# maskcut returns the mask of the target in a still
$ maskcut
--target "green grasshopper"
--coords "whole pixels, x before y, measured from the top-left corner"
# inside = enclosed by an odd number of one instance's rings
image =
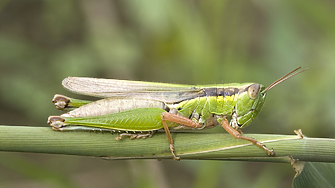
[[[180,160],[180,157],[176,156],[170,130],[199,129],[209,128],[220,125],[231,135],[237,139],[247,140],[266,151],[268,155],[272,156],[275,154],[273,149],[269,149],[262,143],[253,138],[243,136],[240,130],[248,124],[257,116],[264,104],[267,92],[269,90],[278,84],[306,70],[299,67],[280,78],[266,88],[262,85],[257,83],[233,83],[217,85],[208,85],[200,86],[134,81],[78,77],[68,77],[63,80],[62,85],[67,89],[73,92],[93,96],[103,97],[106,98],[93,102],[69,98],[65,96],[56,94],[53,101],[58,109],[74,109],[60,116],[49,116],[48,123],[53,129],[58,131],[77,130],[98,130],[103,131],[107,130],[111,131],[120,132],[116,139],[118,140],[125,136],[129,136],[131,139],[151,137],[156,130],[164,129],[168,139],[170,151],[175,160]]]

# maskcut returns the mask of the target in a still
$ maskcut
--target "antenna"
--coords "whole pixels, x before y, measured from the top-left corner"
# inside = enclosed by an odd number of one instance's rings
[[[295,72],[303,67],[299,67],[297,68],[283,76],[275,81],[271,84],[264,90],[260,93],[264,93],[272,88],[277,85],[292,77],[305,71],[309,69],[307,68],[303,69],[297,72]]]

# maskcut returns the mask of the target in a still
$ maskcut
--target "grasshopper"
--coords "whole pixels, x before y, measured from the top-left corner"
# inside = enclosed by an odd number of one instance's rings
[[[209,128],[220,125],[231,135],[235,138],[249,141],[253,144],[266,151],[269,156],[275,155],[273,149],[269,149],[262,143],[253,138],[243,136],[241,130],[255,118],[263,107],[267,92],[272,88],[282,82],[306,70],[298,67],[277,80],[267,87],[257,83],[234,83],[215,85],[205,85],[201,86],[148,82],[107,79],[79,77],[68,77],[63,80],[62,85],[67,89],[75,93],[105,98],[94,102],[69,98],[62,95],[56,94],[53,100],[57,109],[72,109],[72,110],[60,116],[49,116],[48,123],[53,129],[58,131],[81,130],[87,130],[114,131],[120,134],[115,138],[119,140],[124,136],[129,136],[130,139],[151,137],[158,129],[163,129],[167,136],[171,153],[175,160],[181,160],[176,154],[170,130],[201,129]]]

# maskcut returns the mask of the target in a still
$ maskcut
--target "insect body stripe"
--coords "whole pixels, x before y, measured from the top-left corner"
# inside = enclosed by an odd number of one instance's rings
[[[203,90],[204,90],[207,97],[214,96],[214,97],[221,96],[223,97],[235,95],[239,93],[240,89],[235,87],[228,87],[226,88],[203,88]]]

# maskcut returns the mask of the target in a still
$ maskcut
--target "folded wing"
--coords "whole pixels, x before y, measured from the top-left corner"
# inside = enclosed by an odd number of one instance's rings
[[[62,84],[64,87],[72,92],[86,95],[93,96],[108,98],[134,98],[156,100],[168,103],[177,103],[181,101],[191,99],[200,96],[204,96],[204,91],[199,87],[193,85],[189,85],[173,84],[152,82],[132,81],[125,80],[107,79],[98,78],[76,77],[68,77],[63,80]]]

